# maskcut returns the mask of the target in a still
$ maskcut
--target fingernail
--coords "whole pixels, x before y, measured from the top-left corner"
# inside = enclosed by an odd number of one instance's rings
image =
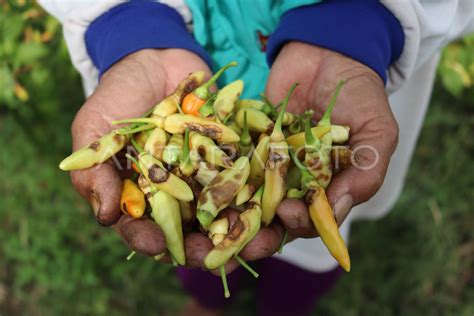
[[[94,191],[91,195],[90,200],[90,202],[92,206],[95,216],[98,217],[99,213],[100,205],[100,200],[98,196]]]
[[[335,203],[334,208],[335,217],[338,224],[339,225],[341,225],[343,221],[344,221],[352,207],[353,203],[353,199],[352,199],[351,195],[347,194],[343,196]]]

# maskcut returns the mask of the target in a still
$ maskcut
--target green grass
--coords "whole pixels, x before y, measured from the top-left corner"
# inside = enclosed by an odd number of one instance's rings
[[[8,28],[8,42],[4,32],[0,32],[0,103],[0,188],[0,315],[131,315],[174,315],[187,298],[169,266],[159,265],[150,259],[138,256],[129,262],[124,261],[129,251],[112,231],[97,224],[89,207],[72,189],[68,174],[59,171],[57,164],[70,150],[70,125],[75,113],[83,102],[82,89],[78,75],[71,67],[57,24],[42,14],[35,18],[20,20],[21,13],[38,9],[29,2],[23,7],[10,6],[0,0],[0,8],[10,8],[0,13],[0,18]],[[474,315],[474,233],[472,159],[474,152],[474,121],[473,92],[456,88],[456,99],[445,89],[447,77],[442,72],[438,83],[402,196],[392,212],[380,221],[354,223],[350,246],[353,269],[316,308],[317,315]],[[53,31],[52,39],[38,46],[27,44],[37,52],[29,55],[23,52],[21,65],[13,62],[16,47],[23,46],[28,26],[41,32]],[[243,306],[255,298],[250,288],[238,296],[232,307],[236,315],[241,314]],[[29,94],[28,100],[21,101],[10,89],[16,81],[25,87]],[[5,71],[12,75],[9,82],[3,79]]]

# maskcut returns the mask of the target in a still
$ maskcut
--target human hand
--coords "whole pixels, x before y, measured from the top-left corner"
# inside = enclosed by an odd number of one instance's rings
[[[357,166],[352,166],[335,175],[327,191],[328,198],[333,207],[336,219],[339,225],[343,222],[352,207],[370,199],[382,185],[390,159],[396,147],[398,139],[398,127],[390,108],[383,81],[374,71],[359,62],[335,52],[304,43],[292,42],[284,46],[273,65],[267,85],[266,93],[270,100],[277,101],[283,99],[285,92],[295,82],[301,83],[291,99],[288,110],[297,113],[301,113],[306,110],[313,109],[318,119],[322,116],[339,80],[345,81],[331,117],[333,123],[349,125],[351,129],[349,145],[354,152]],[[292,238],[317,236],[306,207],[302,201],[294,200],[284,200],[276,212]]]
[[[147,49],[131,54],[117,63],[104,74],[95,92],[90,96],[77,114],[72,125],[73,149],[76,150],[91,143],[114,128],[111,123],[116,120],[140,116],[158,102],[173,91],[181,80],[191,72],[201,70],[210,71],[205,63],[196,55],[187,51],[178,49],[155,50]],[[164,251],[165,247],[164,237],[158,225],[148,218],[134,219],[121,213],[119,204],[122,187],[121,174],[114,162],[110,161],[95,167],[71,172],[72,182],[77,191],[91,203],[98,222],[103,225],[113,227],[122,237],[127,245],[138,252],[147,255],[155,255]]]

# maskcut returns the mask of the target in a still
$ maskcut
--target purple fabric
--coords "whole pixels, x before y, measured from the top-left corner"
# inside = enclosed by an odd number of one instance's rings
[[[325,273],[316,273],[303,270],[283,261],[273,258],[267,258],[253,265],[260,274],[257,284],[257,300],[258,315],[264,316],[287,315],[297,316],[310,315],[320,297],[329,291],[336,283],[343,271],[340,267]],[[222,308],[228,300],[224,298],[221,280],[207,271],[195,269],[178,268],[177,273],[185,290],[204,306],[213,309]],[[242,278],[251,277],[243,268],[239,268],[227,276],[231,294],[235,294],[239,291]]]

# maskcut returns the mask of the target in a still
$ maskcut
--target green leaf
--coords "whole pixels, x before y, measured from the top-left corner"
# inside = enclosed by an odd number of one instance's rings
[[[29,64],[34,62],[45,56],[49,52],[45,46],[35,42],[28,42],[20,44],[16,53],[15,60],[16,65]]]
[[[442,67],[441,74],[441,76],[442,82],[444,86],[453,96],[460,97],[464,89],[464,84],[462,79],[458,72],[457,72],[451,68],[446,67]]]

